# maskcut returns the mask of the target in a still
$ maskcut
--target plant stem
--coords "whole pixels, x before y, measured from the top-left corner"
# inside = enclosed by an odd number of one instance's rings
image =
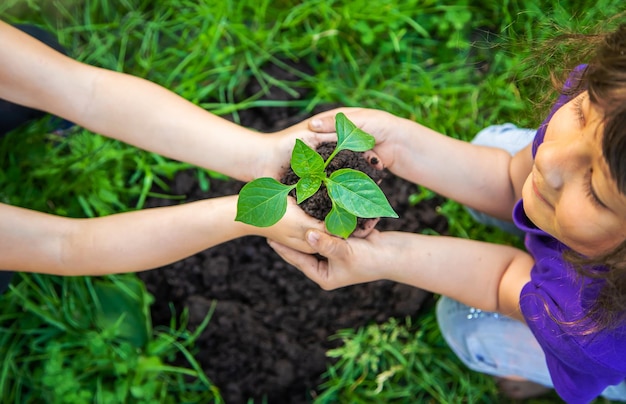
[[[331,154],[324,163],[324,170],[325,170],[330,162],[336,155],[339,151],[336,147]]]

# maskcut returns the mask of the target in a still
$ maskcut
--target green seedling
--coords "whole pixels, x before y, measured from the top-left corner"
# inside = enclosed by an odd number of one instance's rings
[[[372,149],[376,143],[374,137],[358,128],[342,113],[337,113],[336,118],[337,146],[326,161],[314,150],[298,139],[292,152],[291,167],[299,179],[296,184],[286,185],[272,178],[265,177],[256,179],[245,185],[239,193],[236,220],[259,227],[268,227],[278,222],[286,212],[288,195],[295,187],[297,204],[301,203],[316,193],[324,183],[332,203],[332,209],[325,218],[325,226],[330,233],[346,238],[355,230],[358,218],[398,217],[378,185],[367,175],[360,171],[348,168],[342,168],[327,176],[326,169],[331,160],[342,150],[361,152]]]

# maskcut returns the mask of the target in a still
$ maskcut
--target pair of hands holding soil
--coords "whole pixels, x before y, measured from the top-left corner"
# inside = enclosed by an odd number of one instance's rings
[[[306,241],[316,255],[303,252],[269,239],[268,243],[283,259],[296,267],[325,290],[329,290],[355,284],[379,280],[381,276],[376,269],[376,255],[383,240],[375,227],[379,218],[362,220],[356,230],[346,239],[332,235],[317,228],[308,229],[305,234]],[[376,172],[393,166],[395,146],[389,141],[390,135],[389,129],[394,126],[391,121],[399,118],[385,112],[355,108],[329,111],[316,116],[308,121],[309,130],[319,133],[335,133],[335,117],[338,112],[344,112],[357,126],[374,136],[376,143],[374,149],[364,152],[363,157]],[[382,176],[374,174],[369,176],[379,180]]]

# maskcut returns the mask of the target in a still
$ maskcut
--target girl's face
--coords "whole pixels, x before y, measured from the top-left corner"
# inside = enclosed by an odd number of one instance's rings
[[[524,184],[522,192],[525,212],[533,223],[574,250],[588,257],[593,257],[611,251],[626,239],[626,196],[618,191],[602,153],[601,147],[603,128],[602,111],[590,103],[586,90],[559,109],[553,116],[548,125],[543,143],[538,147],[531,173]]]

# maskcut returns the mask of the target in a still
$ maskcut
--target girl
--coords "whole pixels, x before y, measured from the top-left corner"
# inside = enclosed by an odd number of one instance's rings
[[[626,399],[626,157],[626,25],[621,27],[598,44],[597,52],[588,65],[577,67],[571,74],[558,101],[536,133],[531,133],[532,143],[513,155],[501,148],[463,142],[442,135],[410,121],[379,111],[349,110],[347,116],[377,138],[376,152],[389,171],[494,217],[511,221],[524,232],[527,252],[511,247],[464,239],[375,231],[364,239],[337,239],[315,229],[307,232],[307,239],[313,250],[326,257],[327,261],[294,250],[274,241],[270,243],[278,253],[326,290],[386,278],[446,295],[438,302],[437,313],[442,333],[454,351],[471,368],[504,378],[511,386],[513,380],[525,380],[554,388],[567,403],[586,403],[600,395],[616,400]],[[500,133],[496,140],[523,139],[530,133],[509,126],[489,128],[478,140]],[[332,131],[332,114],[310,121],[317,131]],[[518,398],[538,392],[528,382]]]
[[[159,86],[138,78],[82,64],[56,51],[8,24],[0,22],[0,97],[10,102],[54,114],[99,133],[166,156],[220,172],[246,182],[260,176],[280,177],[298,136],[313,146],[321,142],[334,139],[332,135],[316,135],[301,124],[272,135],[256,133],[213,115]],[[63,275],[98,275],[143,270],[168,264],[225,241],[246,235],[258,235],[275,238],[295,248],[312,251],[304,241],[304,231],[310,227],[323,229],[323,224],[311,218],[292,203],[284,219],[274,226],[261,229],[235,221],[236,195],[170,207],[150,209],[91,219],[74,219],[59,217],[0,203],[0,269]]]

